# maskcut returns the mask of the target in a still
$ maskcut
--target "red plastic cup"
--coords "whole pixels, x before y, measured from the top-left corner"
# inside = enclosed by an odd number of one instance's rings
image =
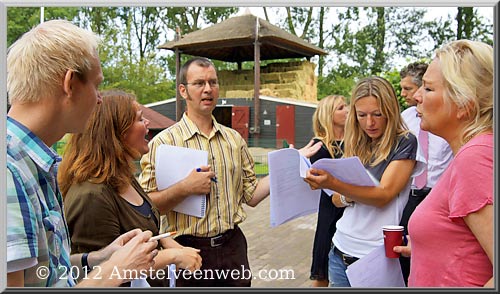
[[[387,226],[383,226],[384,241],[386,257],[391,258],[398,258],[400,257],[400,253],[394,252],[393,249],[394,246],[399,246],[403,244],[403,234],[404,228],[403,226],[393,225],[385,225]]]

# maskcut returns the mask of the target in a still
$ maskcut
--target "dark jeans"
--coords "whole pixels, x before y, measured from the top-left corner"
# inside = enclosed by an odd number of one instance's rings
[[[416,208],[425,198],[430,191],[430,189],[426,190],[416,190],[420,192],[415,193],[415,190],[411,190],[409,198],[407,203],[404,209],[401,220],[400,225],[404,227],[404,234],[408,234],[408,225],[409,219],[411,215]],[[410,271],[410,257],[405,257],[401,256],[399,259],[404,280],[406,287],[408,284],[408,279]]]
[[[191,274],[181,271],[176,282],[176,287],[250,287],[252,278],[247,255],[247,242],[243,233],[239,227],[235,225],[235,229],[227,231],[219,238],[205,238],[190,236],[179,236],[175,240],[182,245],[200,249],[200,254],[202,258],[202,266],[200,270]]]

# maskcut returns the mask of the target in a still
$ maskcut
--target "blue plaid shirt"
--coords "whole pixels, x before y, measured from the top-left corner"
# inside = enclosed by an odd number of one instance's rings
[[[70,287],[76,285],[71,273],[69,235],[63,212],[63,201],[57,185],[57,163],[60,158],[53,150],[46,146],[44,142],[23,125],[7,116],[7,271],[12,272],[24,270],[24,287]]]

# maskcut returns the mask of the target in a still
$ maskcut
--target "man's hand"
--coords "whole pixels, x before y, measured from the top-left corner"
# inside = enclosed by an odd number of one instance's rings
[[[198,172],[196,169],[192,170],[186,178],[182,180],[183,187],[188,191],[189,191],[188,195],[202,195],[209,194],[211,190],[212,180],[210,179],[215,178],[215,173],[212,171],[210,166],[201,166]]]
[[[187,269],[185,270],[193,271],[201,268],[202,263],[202,259],[199,254],[200,250],[190,247],[182,247],[184,248],[166,249],[167,250],[172,250],[176,251],[175,254],[175,263],[177,268]]]

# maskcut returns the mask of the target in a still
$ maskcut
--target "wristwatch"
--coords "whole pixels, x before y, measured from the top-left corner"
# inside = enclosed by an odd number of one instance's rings
[[[91,270],[91,269],[88,263],[88,257],[89,253],[83,253],[81,257],[81,261],[82,269],[84,269],[88,274]]]
[[[340,194],[340,199],[341,203],[345,206],[352,206],[355,204],[352,202],[347,202],[344,195]]]

